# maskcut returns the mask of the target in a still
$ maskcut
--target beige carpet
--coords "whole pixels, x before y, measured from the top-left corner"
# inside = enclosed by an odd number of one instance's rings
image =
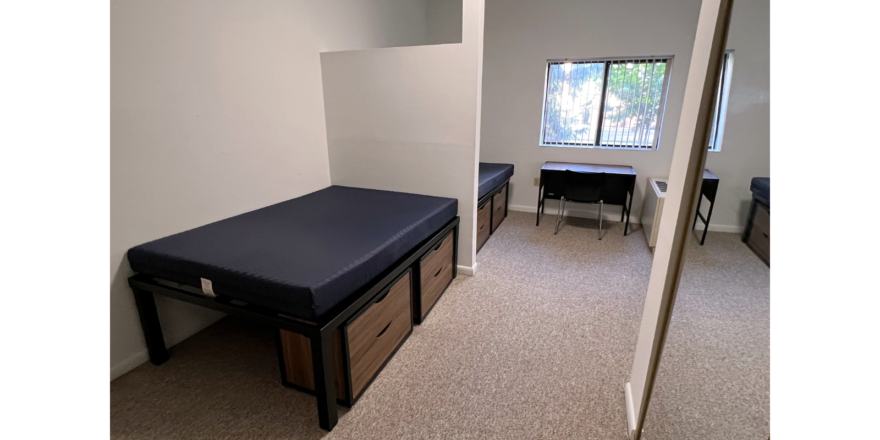
[[[689,249],[651,404],[647,416],[644,433],[646,440],[723,439],[736,440],[747,439],[766,440],[769,436],[770,408],[770,288],[769,269],[740,242],[735,234],[709,234],[704,250],[692,243]]]
[[[513,212],[479,254],[477,276],[457,278],[423,325],[418,327],[353,409],[340,411],[340,422],[331,434],[319,430],[313,397],[281,386],[272,331],[227,318],[173,348],[171,360],[158,368],[148,363],[111,382],[111,437],[120,439],[173,438],[233,439],[258,438],[277,439],[530,438],[625,439],[626,428],[622,387],[629,373],[652,259],[640,229],[623,238],[623,224],[608,222],[603,241],[596,240],[595,221],[574,219],[555,237],[549,214],[539,228],[534,227],[534,215]],[[713,418],[698,425],[702,438],[752,438],[727,434],[759,432],[766,427],[769,409],[768,286],[768,269],[732,234],[710,233],[705,248],[691,243],[680,299],[688,304],[677,307],[670,340],[691,349],[669,349],[669,359],[679,358],[670,378],[683,371],[697,386],[683,387],[674,379],[666,380],[664,414],[678,407],[689,408],[728,402],[701,414]],[[690,413],[666,415],[688,433]],[[699,344],[678,343],[696,338],[705,341]],[[707,434],[702,429],[707,423],[715,429]],[[728,305],[735,319],[726,317]],[[752,424],[742,431],[743,420]]]

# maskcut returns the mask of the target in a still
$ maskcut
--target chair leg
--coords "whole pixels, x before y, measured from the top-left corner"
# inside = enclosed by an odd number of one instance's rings
[[[599,234],[598,239],[601,240],[602,238],[602,217],[603,201],[600,200],[599,203]]]
[[[562,221],[562,216],[564,209],[564,205],[565,201],[564,197],[562,197],[558,206],[558,212],[555,231],[554,234],[558,234],[559,229],[561,221]]]

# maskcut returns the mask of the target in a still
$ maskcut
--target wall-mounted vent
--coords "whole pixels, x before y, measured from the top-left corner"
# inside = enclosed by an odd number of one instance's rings
[[[658,180],[656,181],[655,181],[657,186],[661,192],[665,194],[667,190],[667,182]]]

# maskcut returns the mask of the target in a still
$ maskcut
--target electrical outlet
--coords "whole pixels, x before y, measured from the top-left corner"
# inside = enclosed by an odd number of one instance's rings
[[[540,184],[540,178],[534,178],[534,186],[539,186]]]

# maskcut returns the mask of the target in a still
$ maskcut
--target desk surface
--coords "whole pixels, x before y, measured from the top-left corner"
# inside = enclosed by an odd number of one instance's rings
[[[719,180],[717,176],[709,170],[708,169],[704,169],[703,178],[705,180]]]
[[[562,171],[569,170],[578,172],[599,173],[605,173],[625,175],[636,175],[634,168],[630,166],[591,164],[577,163],[555,162],[547,162],[542,166],[542,170],[557,171]]]

